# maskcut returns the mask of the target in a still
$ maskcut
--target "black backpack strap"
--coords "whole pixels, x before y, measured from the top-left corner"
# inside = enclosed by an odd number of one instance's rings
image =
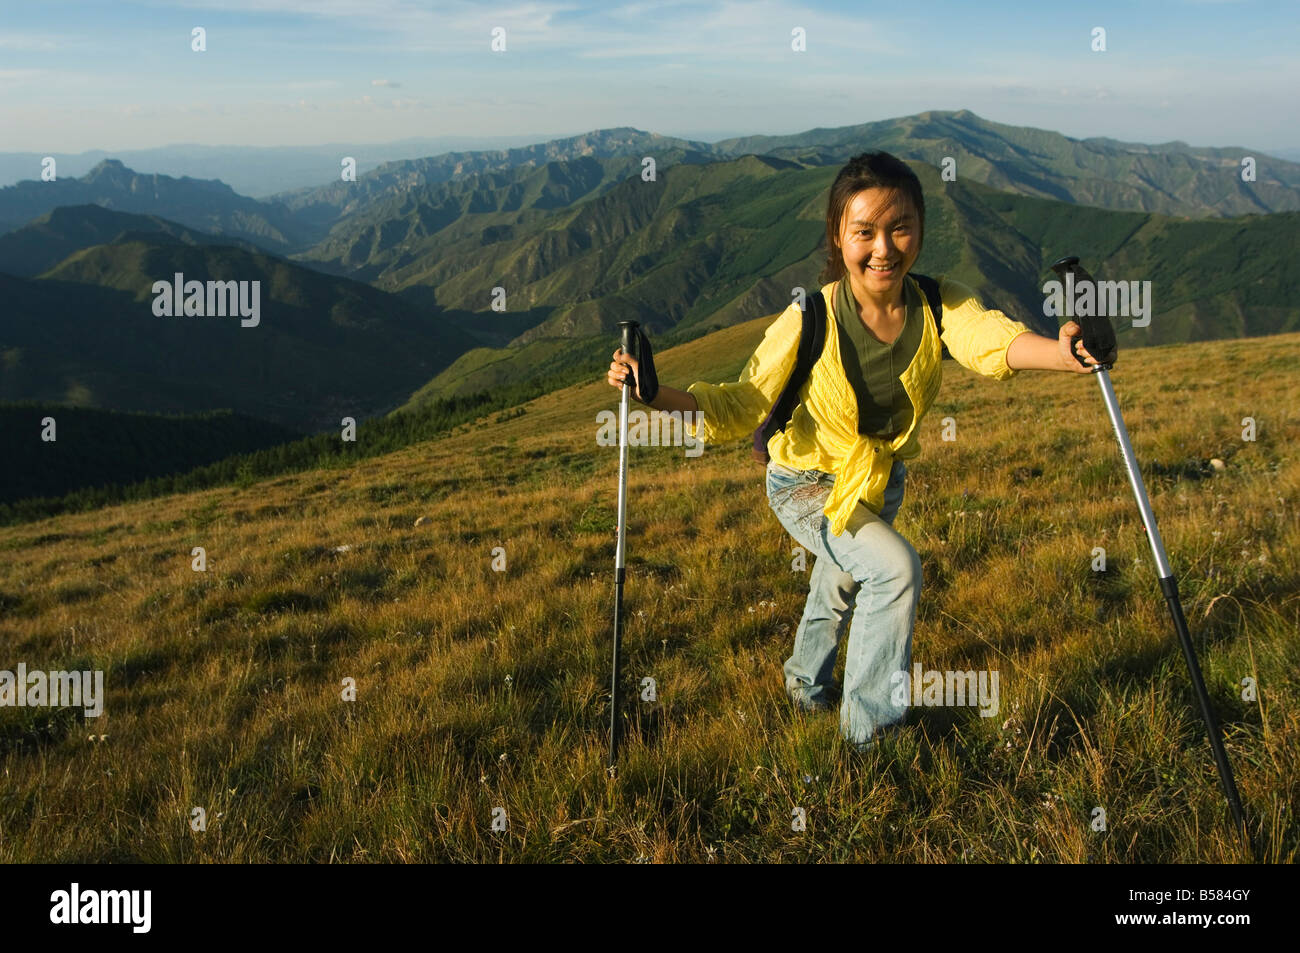
[[[932,277],[912,272],[911,276],[917,283],[928,303],[934,317],[937,332],[940,336],[941,342],[941,358],[946,359],[950,356],[947,347],[942,342],[942,300],[938,281]]]
[[[766,466],[770,460],[767,450],[767,443],[775,432],[784,430],[799,402],[799,393],[823,349],[827,322],[827,309],[823,293],[819,291],[808,300],[808,307],[802,310],[802,324],[795,366],[781,393],[761,425],[755,431],[752,451],[754,459]]]

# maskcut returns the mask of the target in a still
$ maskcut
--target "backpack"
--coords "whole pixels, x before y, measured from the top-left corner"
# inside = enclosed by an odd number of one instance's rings
[[[763,422],[754,433],[752,457],[766,467],[770,460],[767,450],[768,441],[775,432],[784,430],[799,402],[799,393],[823,349],[827,323],[827,310],[824,294],[820,291],[809,300],[809,307],[802,310],[802,325],[795,367],[777,400]],[[942,336],[942,304],[938,280],[931,277],[914,273],[909,276],[915,279],[931,309],[938,334]],[[941,359],[949,357],[947,346],[941,343]]]

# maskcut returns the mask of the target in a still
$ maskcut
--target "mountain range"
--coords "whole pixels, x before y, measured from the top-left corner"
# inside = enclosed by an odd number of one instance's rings
[[[220,181],[138,174],[116,159],[106,159],[81,178],[58,178],[54,181],[25,181],[0,189],[0,233],[12,231],[63,206],[94,204],[117,211],[158,216],[196,229],[252,242],[268,250],[281,253],[308,245],[314,234],[303,227],[289,210],[275,202],[265,202],[242,196]]]
[[[321,185],[339,176],[342,156],[354,157],[359,172],[368,172],[383,163],[439,155],[454,149],[497,149],[534,144],[539,137],[516,133],[498,136],[441,135],[409,138],[386,143],[336,142],[305,146],[222,146],[187,144],[109,151],[98,149],[78,153],[50,152],[0,152],[0,186],[11,185],[39,173],[46,158],[54,158],[59,176],[81,177],[104,159],[115,158],[134,170],[178,177],[187,176],[200,179],[219,179],[241,194],[261,198],[311,185]]]
[[[1098,277],[1152,281],[1156,314],[1148,328],[1119,327],[1122,347],[1296,330],[1300,279],[1289,257],[1300,223],[1300,166],[1244,147],[1204,148],[1073,139],[1048,131],[1003,125],[963,112],[938,112],[789,136],[746,137],[709,144],[619,127],[532,145],[388,162],[343,181],[253,199],[218,181],[140,174],[109,158],[81,178],[21,182],[0,191],[0,400],[64,401],[105,408],[174,413],[226,408],[300,430],[336,428],[340,417],[372,415],[603,364],[622,318],[640,321],[656,342],[674,343],[781,311],[795,288],[814,286],[823,260],[826,192],[847,157],[880,147],[909,159],[926,187],[928,219],[920,272],[951,275],[973,286],[986,302],[1050,335],[1056,327],[1038,308],[1047,263],[1063,254],[1079,254]],[[260,281],[264,290],[262,326],[242,329],[237,319],[155,317],[150,307],[151,286],[178,273],[192,280]],[[1254,181],[1240,175],[1245,157],[1254,159]]]

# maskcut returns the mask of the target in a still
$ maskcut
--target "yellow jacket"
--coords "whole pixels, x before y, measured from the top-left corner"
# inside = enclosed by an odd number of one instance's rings
[[[938,394],[942,378],[940,338],[924,296],[909,275],[910,293],[920,300],[925,327],[917,353],[899,378],[914,408],[911,426],[892,440],[858,433],[856,396],[843,371],[833,309],[835,282],[826,284],[822,290],[828,304],[827,329],[823,351],[800,392],[800,401],[786,429],[773,435],[768,445],[770,459],[795,469],[819,469],[837,477],[824,509],[833,533],[842,534],[859,499],[878,515],[894,459],[912,459],[921,453],[916,429]],[[717,385],[700,381],[688,387],[702,412],[689,432],[701,442],[712,445],[751,436],[775,403],[795,366],[802,319],[794,301],[771,325],[737,381]],[[1012,339],[1032,329],[997,310],[985,310],[969,287],[939,275],[943,314],[942,342],[957,363],[984,376],[1004,381],[1017,373],[1007,366],[1006,353]]]

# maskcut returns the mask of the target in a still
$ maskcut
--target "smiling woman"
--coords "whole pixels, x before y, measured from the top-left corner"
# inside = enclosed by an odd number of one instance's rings
[[[832,183],[826,214],[827,260],[819,278],[828,316],[823,348],[797,389],[798,405],[769,440],[766,487],[769,503],[781,525],[816,558],[805,608],[784,673],[787,694],[803,710],[831,709],[837,692],[833,677],[840,639],[849,625],[840,713],[841,732],[859,751],[868,748],[879,730],[896,728],[905,718],[908,701],[892,690],[898,673],[907,674],[923,569],[917,551],[892,525],[904,496],[905,461],[920,454],[919,426],[940,390],[944,345],[961,366],[1001,381],[1026,368],[1089,371],[1070,358],[1067,333],[1078,333],[1073,321],[1062,328],[1059,342],[1036,335],[1025,325],[981,304],[971,289],[942,275],[935,280],[909,274],[922,250],[926,210],[920,181],[907,165],[889,153],[870,152],[852,158]],[[660,410],[696,412],[695,439],[710,445],[752,435],[775,405],[794,373],[805,318],[794,302],[771,325],[737,381],[717,385],[700,381],[683,391],[660,385],[649,406]],[[616,350],[606,381],[620,389],[630,369],[639,381],[637,360]]]

